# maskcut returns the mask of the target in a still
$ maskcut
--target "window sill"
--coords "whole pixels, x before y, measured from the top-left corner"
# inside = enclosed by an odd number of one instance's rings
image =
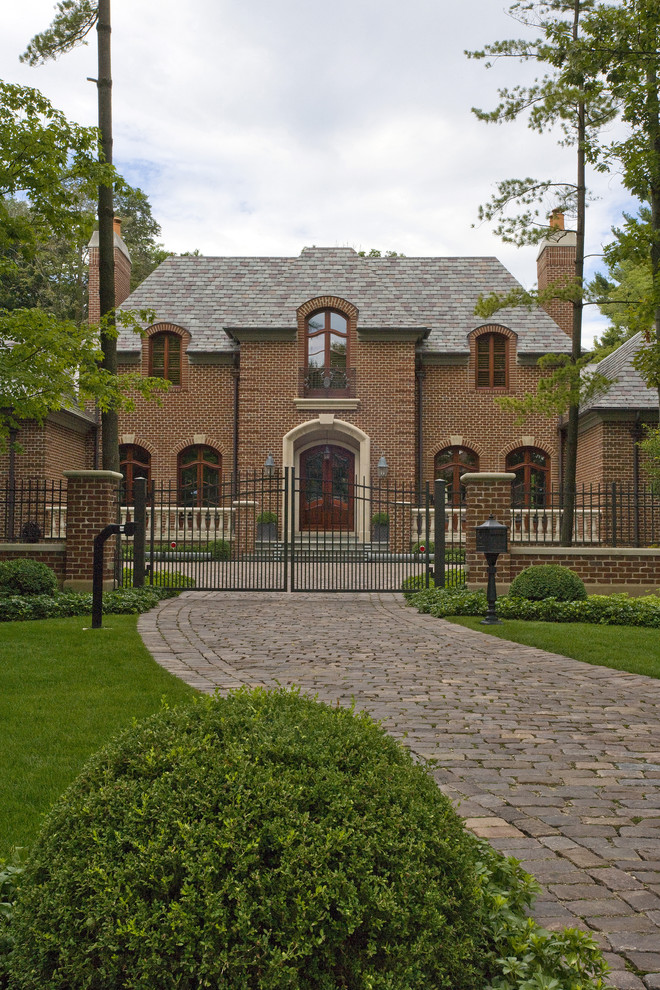
[[[329,398],[321,396],[317,398],[310,397],[302,398],[294,398],[293,402],[298,410],[345,410],[350,411],[357,410],[360,405],[360,399],[346,397],[344,398]]]

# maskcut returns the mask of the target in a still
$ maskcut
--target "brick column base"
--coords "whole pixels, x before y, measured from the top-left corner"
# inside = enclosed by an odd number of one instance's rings
[[[492,513],[496,521],[508,527],[510,540],[512,485],[516,475],[508,473],[469,473],[461,476],[460,482],[466,487],[465,537],[466,559],[466,584],[471,591],[487,587],[488,574],[487,563],[483,553],[477,554],[475,527],[485,522]],[[508,588],[509,583],[510,553],[499,555],[496,571]]]
[[[64,471],[67,482],[66,567],[66,574],[63,584],[64,590],[91,591],[93,575],[93,539],[105,526],[117,521],[118,486],[123,477],[120,473],[109,471]],[[103,581],[104,590],[111,590],[114,586],[114,542],[112,538],[105,543]]]

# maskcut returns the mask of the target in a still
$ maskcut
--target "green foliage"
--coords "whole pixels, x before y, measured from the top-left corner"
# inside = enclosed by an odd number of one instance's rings
[[[196,582],[194,578],[176,571],[160,571],[154,570],[151,575],[145,574],[145,583],[144,587],[163,587],[181,589],[192,588],[196,586]],[[133,583],[133,569],[130,565],[123,568],[123,584],[124,588],[131,588]]]
[[[225,560],[229,560],[231,556],[231,545],[228,541],[221,539],[210,542],[206,545],[206,549],[211,555],[211,559],[215,561]]]
[[[11,927],[21,874],[24,868],[26,850],[21,848],[15,850],[9,862],[0,858],[0,990],[8,986],[9,976],[9,958],[14,942]]]
[[[273,524],[277,523],[278,519],[277,513],[270,511],[264,511],[259,513],[256,520],[258,524],[266,525]]]
[[[390,258],[405,257],[405,255],[392,250],[388,250],[382,253],[379,249],[371,248],[368,253],[364,250],[357,251],[358,257],[377,258],[383,257]]]
[[[583,600],[571,601],[561,601],[555,598],[536,601],[508,596],[497,598],[496,613],[499,618],[532,621],[585,623],[656,628],[660,627],[660,594],[632,598],[625,594],[604,596],[592,595]],[[487,600],[484,592],[455,589],[447,590],[438,588],[408,596],[408,603],[422,613],[431,614],[437,617],[456,616],[484,616],[487,611]]]
[[[47,61],[82,44],[86,44],[85,38],[98,21],[98,0],[61,0],[57,4],[57,14],[48,29],[34,37],[20,60],[33,66],[43,64]]]
[[[509,590],[510,597],[517,597],[535,601],[552,598],[562,601],[571,601],[584,600],[587,596],[584,584],[577,574],[568,568],[560,565],[550,564],[531,566],[522,571],[513,581]]]
[[[57,588],[57,580],[55,572],[43,562],[26,558],[19,558],[14,560],[0,561],[0,596],[17,595],[31,596],[38,595],[53,596]]]
[[[401,590],[405,598],[408,599],[417,594],[422,589],[427,590],[427,574],[420,574],[416,575],[412,575],[402,581]],[[429,574],[428,579],[428,589],[435,589],[435,584],[434,580]]]
[[[489,946],[484,962],[490,978],[482,990],[606,990],[605,978],[608,968],[593,936],[573,928],[551,933],[543,929],[527,914],[540,887],[522,868],[514,858],[500,856],[486,842],[480,841],[480,868],[484,904],[483,923]]]
[[[644,436],[642,440],[638,442],[639,449],[643,451],[646,456],[646,460],[644,467],[645,472],[651,481],[656,492],[660,486],[660,428],[646,426]]]
[[[385,511],[379,511],[372,514],[371,521],[372,525],[376,525],[385,526],[389,525],[390,519],[389,513]]]
[[[36,619],[58,618],[91,614],[92,606],[92,593],[66,592],[58,592],[53,595],[9,596],[0,598],[0,622],[25,621]],[[139,614],[150,610],[164,598],[172,597],[179,593],[175,589],[160,587],[145,587],[141,589],[125,588],[105,593],[103,597],[103,614]]]
[[[477,875],[477,847],[428,773],[364,714],[330,708],[292,693],[259,690],[199,701],[191,709],[167,711],[124,733],[98,755],[49,815],[22,882],[14,922],[13,980],[16,990],[91,986],[124,987],[128,971],[134,988],[209,986],[334,990],[338,987],[472,989],[482,985],[481,881]]]

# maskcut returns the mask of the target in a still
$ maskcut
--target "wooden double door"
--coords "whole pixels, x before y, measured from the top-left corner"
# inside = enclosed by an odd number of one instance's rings
[[[301,453],[300,460],[300,531],[332,531],[337,530],[350,531],[354,530],[354,499],[355,455],[345,448],[331,444],[320,444]]]

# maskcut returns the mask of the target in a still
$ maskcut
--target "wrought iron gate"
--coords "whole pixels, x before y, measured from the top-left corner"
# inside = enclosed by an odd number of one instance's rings
[[[146,497],[145,583],[202,590],[330,592],[397,592],[406,587],[428,587],[435,574],[436,583],[462,583],[464,552],[462,542],[462,510],[445,507],[444,482],[436,482],[433,496],[428,485],[421,491],[384,481],[370,486],[337,473],[309,471],[303,478],[288,469],[281,475],[254,474],[237,476],[225,483],[207,485],[203,491],[178,488],[176,484],[152,485]],[[130,586],[140,569],[139,558],[135,564],[132,544],[124,542],[121,549],[120,582]],[[135,517],[136,505],[122,505],[122,522]]]

